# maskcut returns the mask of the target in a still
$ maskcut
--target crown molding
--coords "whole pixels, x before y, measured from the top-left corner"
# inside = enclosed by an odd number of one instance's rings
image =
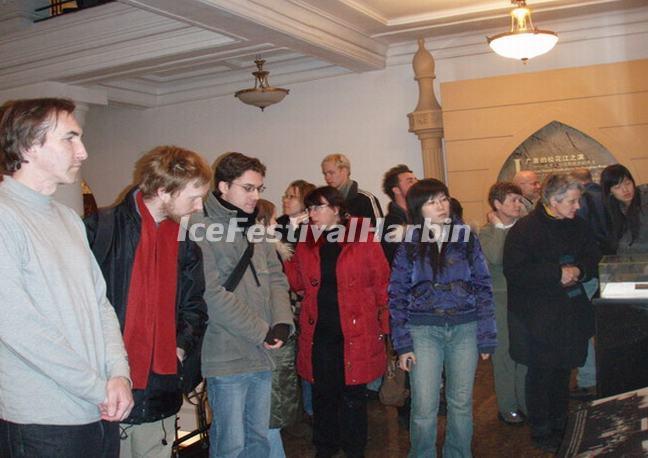
[[[205,30],[116,3],[99,8],[89,9],[32,25],[32,28],[7,36],[0,40],[0,53],[3,57],[3,64],[0,68],[0,90],[46,80],[74,80],[76,76],[104,73],[108,75],[116,69],[134,69],[152,62],[170,60],[184,53],[194,53],[230,44],[235,41],[230,37]]]
[[[240,27],[243,35],[248,36],[245,31],[253,26],[258,34],[261,28],[266,41],[271,42],[278,46],[284,46],[307,55],[359,72],[384,68],[387,45],[339,21],[321,14],[299,1],[273,0],[120,0],[124,3],[140,8],[151,8],[162,14],[205,27],[211,26],[219,29],[228,26],[233,29]]]

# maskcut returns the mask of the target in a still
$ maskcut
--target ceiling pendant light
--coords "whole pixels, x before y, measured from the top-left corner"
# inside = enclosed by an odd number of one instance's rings
[[[549,51],[554,47],[558,40],[557,34],[551,31],[539,30],[533,24],[531,17],[531,12],[524,0],[510,0],[515,7],[511,12],[511,31],[495,35],[491,37],[487,37],[488,42],[493,51],[504,57],[521,60],[525,63],[530,59],[543,54]]]
[[[255,76],[255,84],[254,88],[240,90],[235,93],[235,97],[239,98],[243,103],[258,107],[263,111],[265,107],[280,102],[289,93],[289,89],[270,87],[268,80],[268,71],[262,70],[265,60],[258,58],[254,61],[257,67],[257,71],[251,73]]]

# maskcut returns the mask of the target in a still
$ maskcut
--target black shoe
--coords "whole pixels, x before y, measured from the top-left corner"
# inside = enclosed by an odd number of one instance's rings
[[[525,420],[523,416],[519,412],[515,411],[508,411],[503,413],[501,412],[498,413],[498,419],[504,423],[508,425],[519,426],[524,424]]]
[[[578,387],[571,391],[570,392],[569,397],[572,399],[584,402],[594,400],[596,397],[596,389],[595,385],[590,387]]]

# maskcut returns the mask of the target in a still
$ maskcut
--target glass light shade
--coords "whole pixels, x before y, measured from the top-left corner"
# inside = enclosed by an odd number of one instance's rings
[[[254,61],[257,67],[257,71],[253,72],[255,79],[255,84],[254,88],[240,90],[235,93],[235,97],[239,98],[243,103],[258,107],[263,111],[265,107],[280,102],[290,91],[282,88],[277,88],[270,86],[268,79],[269,72],[262,69],[266,60],[258,58]]]
[[[556,44],[558,40],[558,36],[554,32],[536,29],[532,22],[531,13],[524,0],[512,0],[510,1],[517,6],[510,12],[511,20],[511,27],[509,32],[498,34],[492,37],[487,37],[488,42],[493,51],[504,57],[521,60],[525,63],[529,59],[543,54],[551,50]]]
[[[558,36],[554,33],[549,31],[536,30],[528,32],[510,32],[497,35],[488,39],[490,47],[499,55],[504,57],[516,59],[524,61],[543,54],[551,50],[556,44],[558,40]]]
[[[266,87],[264,88],[255,88],[242,90],[235,93],[235,97],[239,98],[243,103],[261,108],[262,112],[267,106],[280,102],[289,92],[289,90],[281,88]]]

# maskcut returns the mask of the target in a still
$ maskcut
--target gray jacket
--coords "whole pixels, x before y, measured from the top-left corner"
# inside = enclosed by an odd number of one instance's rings
[[[251,268],[247,269],[234,292],[228,292],[223,285],[245,251],[248,242],[240,231],[236,232],[233,241],[227,241],[227,229],[232,219],[236,218],[236,212],[225,208],[211,193],[206,200],[204,213],[192,215],[191,224],[221,224],[226,229],[220,241],[210,241],[203,237],[197,240],[203,254],[206,281],[205,298],[208,307],[209,321],[202,348],[202,372],[204,377],[222,376],[271,370],[274,366],[268,352],[263,346],[263,342],[271,326],[280,323],[287,323],[294,328],[288,293],[289,286],[273,244],[266,242],[255,243],[253,256],[251,260],[258,278],[258,285]],[[205,229],[197,233],[205,236]]]
[[[479,236],[483,252],[488,262],[488,266],[491,274],[493,292],[506,298],[506,279],[503,273],[503,253],[505,240],[510,228],[502,229],[490,223],[484,226],[480,229]]]

